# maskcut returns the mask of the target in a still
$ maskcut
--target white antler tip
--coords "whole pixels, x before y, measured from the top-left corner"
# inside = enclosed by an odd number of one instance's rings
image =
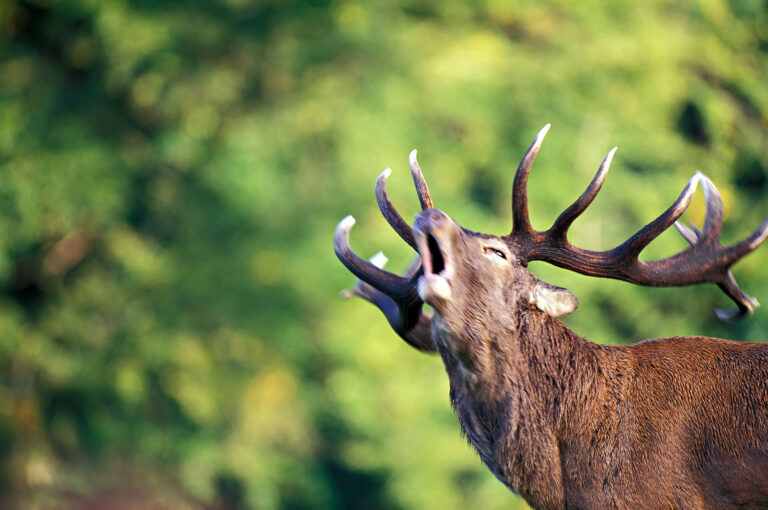
[[[417,165],[417,149],[414,149],[410,152],[409,157],[409,164],[412,166]]]
[[[347,231],[351,229],[351,227],[355,224],[356,220],[351,214],[342,219],[339,223],[336,230],[339,231]]]
[[[379,251],[368,260],[377,267],[382,268],[388,261],[388,259],[383,252]]]
[[[387,168],[378,176],[377,180],[382,179],[388,179],[390,176],[392,171],[391,168]]]
[[[693,178],[697,179],[697,181],[701,183],[703,191],[705,195],[705,198],[708,202],[712,196],[716,200],[720,200],[720,196],[718,190],[714,184],[706,175],[699,171],[697,171]]]
[[[692,187],[694,191],[699,182],[708,180],[704,174],[697,170],[694,175],[689,180],[688,182]]]
[[[544,138],[548,132],[551,126],[552,125],[548,123],[539,131],[533,141],[531,146],[529,150],[534,150],[533,154],[535,155],[542,143]],[[530,152],[526,153],[527,156]]]

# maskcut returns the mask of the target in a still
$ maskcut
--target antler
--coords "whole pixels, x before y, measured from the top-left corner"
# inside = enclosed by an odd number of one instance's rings
[[[728,247],[723,247],[720,242],[723,213],[722,200],[716,188],[706,176],[698,172],[690,179],[676,201],[663,213],[614,249],[598,252],[586,250],[571,245],[567,239],[567,232],[572,223],[589,205],[597,194],[606,176],[616,148],[609,152],[592,181],[582,195],[557,218],[550,229],[543,232],[534,230],[530,224],[527,205],[527,181],[532,165],[550,125],[548,123],[538,134],[521,161],[515,176],[512,195],[513,229],[505,238],[525,261],[540,260],[586,275],[617,279],[647,286],[681,286],[707,282],[715,283],[738,304],[738,310],[731,311],[715,310],[719,318],[728,320],[750,314],[759,303],[739,288],[729,269],[734,263],[752,251],[768,237],[768,217],[747,239]],[[638,259],[640,252],[673,223],[691,246],[682,252],[667,258],[645,262]],[[706,217],[703,231],[687,228],[676,221],[688,207],[699,181],[702,183],[706,202]]]
[[[387,260],[381,251],[368,261],[362,259],[351,250],[349,243],[349,232],[355,221],[352,216],[347,216],[338,224],[334,238],[334,248],[337,256],[341,261],[359,280],[353,289],[343,292],[342,297],[359,296],[377,306],[385,315],[392,328],[407,342],[418,349],[426,351],[436,351],[436,347],[432,339],[430,330],[431,316],[422,313],[423,302],[418,294],[417,282],[423,271],[418,258],[404,276],[399,276],[384,270],[383,267]],[[377,179],[375,188],[377,201],[384,217],[397,233],[412,247],[417,249],[412,229],[403,219],[390,202],[386,188],[386,181],[392,171],[388,167]],[[423,209],[432,207],[432,200],[420,169],[416,160],[416,149],[410,153],[409,160],[411,171],[421,205]]]
[[[414,250],[418,251],[412,229],[408,223],[403,219],[390,202],[386,188],[386,181],[391,173],[391,169],[387,167],[379,176],[376,182],[375,191],[378,205],[382,214],[391,226]],[[418,152],[414,149],[409,156],[409,165],[422,209],[433,208],[433,203],[428,188],[416,158]]]

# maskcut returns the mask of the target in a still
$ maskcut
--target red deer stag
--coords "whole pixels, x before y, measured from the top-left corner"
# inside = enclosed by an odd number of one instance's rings
[[[471,232],[434,207],[413,151],[409,160],[422,208],[412,229],[393,208],[385,189],[388,169],[376,181],[376,197],[382,213],[393,228],[420,256],[420,262],[402,278],[356,256],[348,246],[353,217],[342,219],[335,233],[335,254],[360,279],[352,293],[371,301],[383,312],[394,330],[416,349],[440,353],[450,380],[450,398],[466,437],[496,477],[535,508],[768,508],[768,344],[745,343],[702,337],[680,337],[647,340],[631,346],[597,345],[577,335],[556,319],[576,309],[578,300],[567,290],[539,280],[525,268],[529,261],[542,260],[586,275],[618,279],[646,286],[679,286],[713,281],[738,304],[737,312],[717,312],[724,319],[748,314],[759,304],[740,289],[728,268],[768,238],[768,219],[748,238],[730,247],[721,246],[722,199],[708,178],[697,172],[670,208],[614,249],[598,252],[576,248],[566,239],[569,227],[594,199],[605,178],[615,149],[609,153],[584,193],[559,216],[548,231],[535,231],[529,221],[526,186],[531,167],[549,124],[536,137],[518,167],[513,186],[513,230],[504,237]],[[691,246],[675,256],[647,262],[638,260],[638,253],[673,223]],[[706,197],[706,218],[702,230],[677,224],[700,182]],[[432,317],[421,311],[424,301],[435,309]]]

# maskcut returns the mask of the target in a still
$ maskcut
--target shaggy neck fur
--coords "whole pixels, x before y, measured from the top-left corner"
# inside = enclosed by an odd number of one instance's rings
[[[607,354],[606,349],[581,338],[558,321],[535,309],[523,309],[504,324],[496,318],[459,332],[438,313],[433,323],[433,331],[450,380],[451,402],[459,418],[463,431],[484,462],[503,483],[538,507],[547,508],[563,507],[565,500],[563,456],[568,448],[567,438],[587,433],[602,410],[596,408],[606,390],[600,359]]]

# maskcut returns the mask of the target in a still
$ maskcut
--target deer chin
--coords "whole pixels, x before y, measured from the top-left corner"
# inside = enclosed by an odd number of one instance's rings
[[[451,288],[447,280],[443,276],[432,274],[420,276],[418,283],[418,293],[422,300],[434,307],[438,307],[440,302],[444,302],[450,300],[451,296]]]

